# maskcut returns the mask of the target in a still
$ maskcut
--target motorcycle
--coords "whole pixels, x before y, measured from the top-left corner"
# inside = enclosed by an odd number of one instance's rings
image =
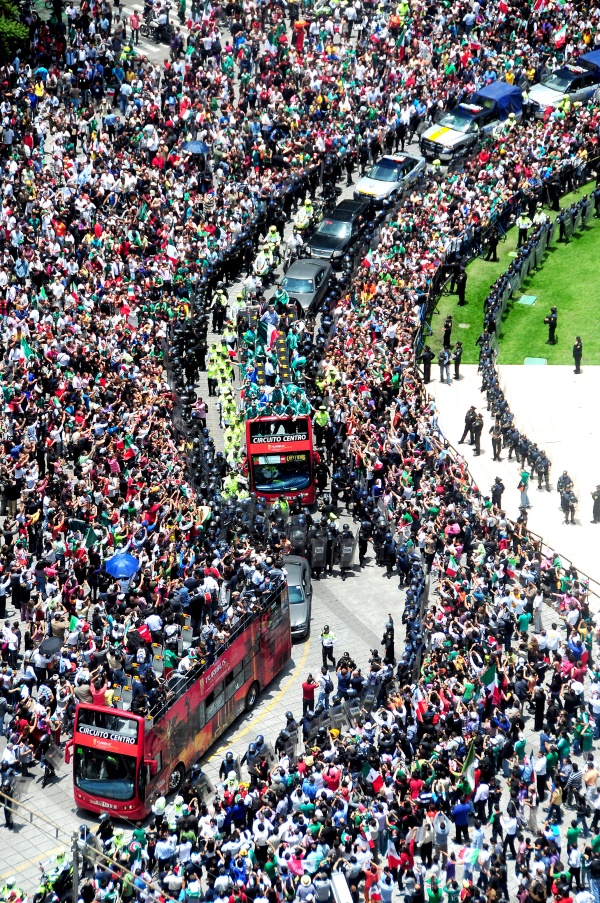
[[[33,897],[33,903],[56,903],[57,899],[61,903],[72,898],[72,885],[73,865],[71,857],[67,852],[63,851],[40,865],[42,877],[37,890]]]
[[[294,229],[304,235],[315,229],[323,217],[322,209],[322,205],[316,202],[311,204],[306,202],[300,206],[294,220]]]
[[[270,247],[266,246],[261,249],[257,255],[253,265],[253,269],[255,276],[261,280],[263,285],[267,285],[271,278],[274,268]]]
[[[301,234],[294,229],[294,234],[291,238],[287,240],[283,253],[283,260],[284,272],[297,260],[304,256],[305,248],[305,242]]]

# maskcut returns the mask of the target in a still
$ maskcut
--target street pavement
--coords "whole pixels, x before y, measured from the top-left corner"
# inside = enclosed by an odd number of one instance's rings
[[[537,488],[537,478],[532,477],[529,494],[532,507],[528,512],[528,525],[551,547],[593,580],[592,589],[600,591],[600,558],[597,552],[600,535],[600,524],[592,524],[592,492],[600,482],[600,470],[597,463],[597,450],[600,446],[600,420],[594,414],[600,393],[600,367],[585,366],[579,376],[568,366],[511,366],[499,366],[501,384],[518,428],[547,452],[552,464],[550,475],[551,493]],[[486,408],[486,396],[479,391],[481,384],[476,365],[461,366],[460,379],[450,385],[439,382],[439,368],[432,368],[432,381],[427,387],[437,406],[438,421],[444,435],[464,457],[471,473],[484,495],[489,495],[495,477],[500,475],[505,487],[501,506],[513,520],[519,515],[519,468],[514,459],[508,461],[508,449],[503,449],[500,463],[493,460],[490,430],[493,420]],[[457,444],[463,433],[465,413],[474,404],[484,417],[480,456],[475,456],[468,444]],[[574,481],[578,505],[574,525],[565,523],[555,482],[565,469]]]

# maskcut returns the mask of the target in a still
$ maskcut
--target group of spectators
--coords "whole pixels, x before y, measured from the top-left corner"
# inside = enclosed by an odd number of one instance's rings
[[[128,45],[128,24],[106,2],[91,4],[68,4],[63,25],[26,13],[31,43],[1,68],[2,114],[0,247],[2,462],[6,518],[2,526],[0,711],[7,736],[1,770],[26,769],[70,728],[77,700],[108,704],[134,662],[138,667],[132,710],[150,713],[169,702],[150,664],[150,643],[160,639],[168,668],[183,673],[211,662],[239,624],[281,580],[285,541],[253,536],[235,540],[219,496],[197,497],[187,479],[185,442],[172,423],[173,395],[162,363],[173,322],[188,319],[198,287],[213,289],[217,276],[233,281],[257,250],[248,222],[266,229],[317,187],[327,155],[348,177],[384,152],[404,147],[424,120],[496,77],[528,86],[562,60],[594,48],[600,10],[583,3],[408,5],[334,4],[324,11],[251,3],[193,8],[184,47],[178,31],[162,68]],[[215,800],[199,798],[191,783],[117,854],[135,875],[121,875],[93,855],[94,879],[81,891],[84,901],[144,898],[153,870],[164,891],[181,900],[329,902],[334,870],[344,871],[353,901],[391,901],[397,887],[411,903],[484,899],[600,903],[600,806],[592,748],[600,722],[600,688],[592,668],[594,629],[586,586],[558,560],[545,560],[527,532],[524,518],[515,524],[479,493],[438,436],[436,414],[415,367],[415,340],[436,271],[458,245],[465,252],[488,225],[585,178],[598,140],[599,107],[566,103],[539,119],[508,123],[457,172],[434,171],[397,206],[333,311],[333,323],[313,387],[331,463],[348,471],[358,484],[356,511],[367,524],[384,519],[383,563],[395,565],[401,582],[422,562],[432,581],[428,613],[404,612],[412,645],[422,651],[422,672],[377,695],[377,706],[339,729],[314,732],[309,719],[301,728],[309,746],[297,759],[282,743],[275,763],[265,758],[246,780],[226,772]],[[102,563],[117,549],[135,554],[141,567],[133,578],[111,580]],[[544,594],[563,609],[564,622],[543,628]],[[178,644],[184,614],[191,614],[195,643],[181,656]],[[206,156],[189,155],[182,145],[195,138],[209,146]],[[50,636],[61,639],[61,651],[48,656],[39,648]],[[206,419],[206,402],[196,399],[194,416]],[[18,620],[5,620],[8,594]],[[531,707],[537,737],[527,738]],[[565,832],[560,823],[569,806],[571,824]],[[102,841],[115,830],[103,820]],[[516,859],[514,881],[505,853]]]

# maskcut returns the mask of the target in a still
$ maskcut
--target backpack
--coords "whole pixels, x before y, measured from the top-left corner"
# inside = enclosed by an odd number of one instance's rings
[[[325,681],[324,688],[326,693],[330,693],[333,692],[334,686],[333,681],[328,676]]]

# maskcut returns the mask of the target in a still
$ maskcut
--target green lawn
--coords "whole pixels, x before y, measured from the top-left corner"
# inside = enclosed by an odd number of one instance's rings
[[[567,245],[555,243],[547,253],[539,271],[524,282],[517,296],[509,301],[502,325],[499,363],[522,364],[525,357],[547,358],[549,364],[572,364],[572,347],[576,334],[582,337],[584,351],[583,364],[600,364],[600,331],[597,325],[600,302],[600,281],[598,277],[598,262],[600,258],[600,221],[592,219],[588,229],[575,234]],[[462,341],[464,346],[463,363],[477,363],[479,350],[474,343],[481,332],[483,320],[483,303],[493,282],[510,264],[516,244],[517,230],[513,228],[498,246],[499,263],[486,262],[479,257],[469,265],[465,307],[457,307],[457,295],[443,295],[429,321],[434,335],[427,340],[435,352],[441,347],[444,317],[452,313],[454,323],[452,339]],[[547,327],[542,322],[553,304],[558,308],[557,345],[546,345]],[[534,306],[524,306],[516,303],[521,294],[538,296]],[[591,189],[587,186],[564,199],[567,204]]]

